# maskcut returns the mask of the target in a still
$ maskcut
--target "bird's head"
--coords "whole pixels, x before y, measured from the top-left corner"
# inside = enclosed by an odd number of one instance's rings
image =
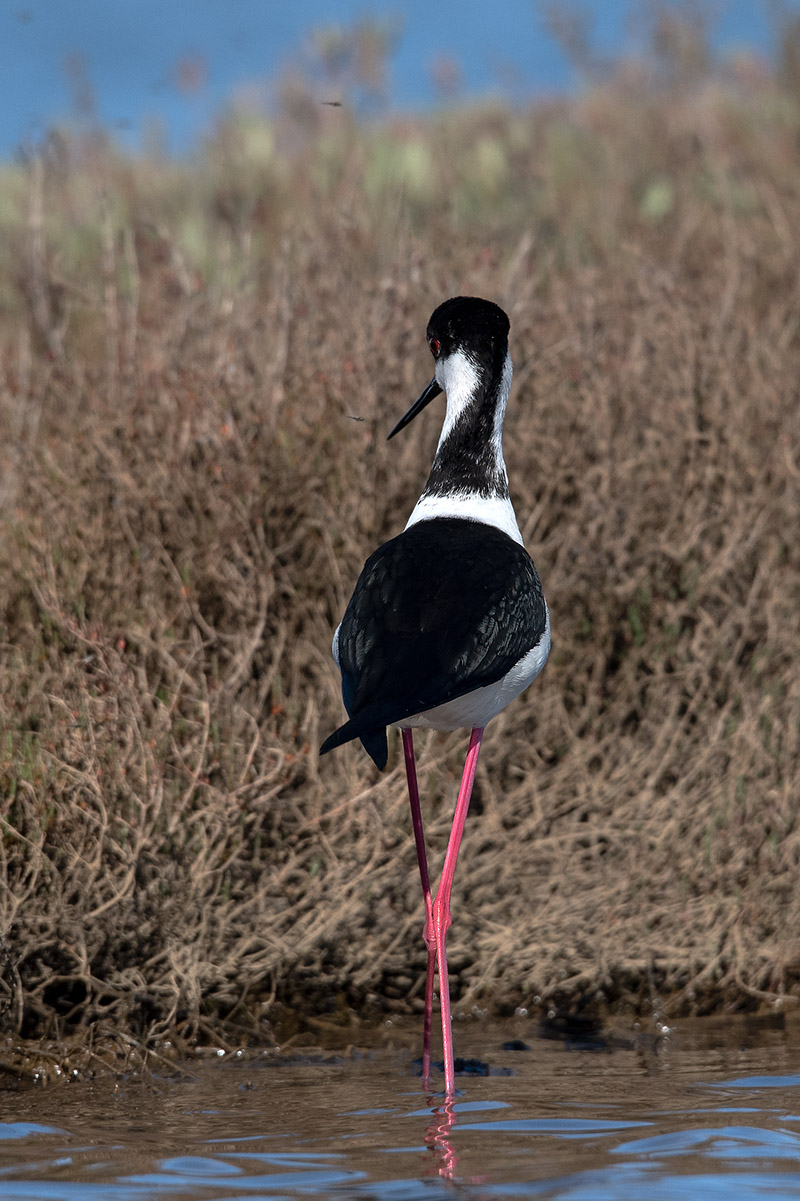
[[[450,403],[465,403],[492,380],[502,374],[508,354],[509,319],[503,310],[491,301],[474,297],[454,297],[440,304],[430,318],[427,329],[427,341],[435,362],[435,375],[417,400],[387,436],[392,437],[412,421],[432,399],[444,391]]]

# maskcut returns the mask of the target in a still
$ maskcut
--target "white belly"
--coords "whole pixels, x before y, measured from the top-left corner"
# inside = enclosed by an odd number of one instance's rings
[[[513,666],[507,674],[494,684],[479,688],[456,699],[404,719],[394,724],[396,728],[420,728],[447,731],[462,728],[484,727],[513,700],[523,692],[542,670],[549,654],[551,642],[549,609],[547,610],[545,631],[539,643]]]

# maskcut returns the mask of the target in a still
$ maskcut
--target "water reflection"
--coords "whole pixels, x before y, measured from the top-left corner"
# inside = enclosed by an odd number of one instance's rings
[[[459,1078],[455,1098],[421,1089],[400,1049],[293,1061],[251,1057],[193,1069],[196,1079],[128,1082],[0,1094],[0,1197],[47,1201],[147,1201],[171,1198],[224,1201],[240,1198],[346,1197],[368,1201],[401,1201],[457,1195],[467,1199],[534,1197],[572,1201],[666,1199],[707,1196],[749,1201],[765,1197],[800,1198],[800,1026],[751,1047],[736,1040],[674,1041],[656,1057],[631,1050],[571,1051],[562,1044],[527,1041],[532,1050],[522,1058],[504,1050],[501,1035],[488,1026],[475,1032],[494,1075]]]
[[[437,1175],[444,1179],[451,1180],[455,1179],[458,1160],[450,1138],[455,1120],[454,1098],[447,1098],[440,1106],[433,1109],[433,1118],[425,1133],[424,1141],[433,1158],[433,1163],[423,1171],[425,1176]]]

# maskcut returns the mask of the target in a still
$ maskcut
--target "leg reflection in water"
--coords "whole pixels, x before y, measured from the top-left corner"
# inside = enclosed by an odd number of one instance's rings
[[[437,1175],[448,1180],[454,1180],[457,1163],[457,1157],[449,1137],[456,1119],[453,1110],[454,1100],[449,1097],[432,1110],[433,1119],[427,1129],[424,1140],[434,1160],[433,1164],[429,1164],[424,1174],[428,1176]],[[428,1098],[433,1102],[433,1097]]]
[[[432,1119],[425,1133],[424,1141],[430,1155],[423,1175],[427,1177],[436,1176],[449,1181],[457,1181],[461,1184],[486,1184],[488,1179],[486,1175],[456,1176],[458,1158],[451,1139],[451,1134],[456,1123],[455,1102],[452,1097],[447,1097],[444,1101],[440,1101],[432,1107]],[[436,1099],[429,1094],[428,1101],[433,1104]]]

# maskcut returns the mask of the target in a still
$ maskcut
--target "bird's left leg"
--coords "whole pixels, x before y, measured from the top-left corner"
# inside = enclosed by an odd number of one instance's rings
[[[431,894],[415,764],[412,729],[402,728],[402,738],[414,835],[426,913],[423,935],[427,948],[427,964],[423,1039],[422,1082],[427,1086],[430,1076],[430,1056],[434,976],[436,959],[436,944],[433,919]]]

